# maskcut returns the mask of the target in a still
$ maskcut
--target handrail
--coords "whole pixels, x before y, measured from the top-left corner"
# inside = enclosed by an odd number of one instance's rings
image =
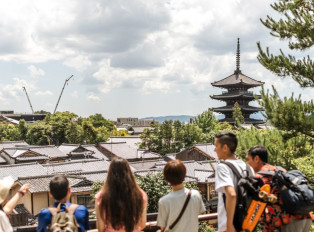
[[[213,219],[217,219],[218,215],[217,213],[213,213],[211,214],[207,214],[199,215],[198,218],[199,221],[205,221]],[[149,222],[146,222],[146,227],[143,229],[150,229],[156,227],[157,227],[157,221],[153,221]],[[93,230],[89,230],[86,232],[98,232],[98,230],[96,229],[91,229]]]
[[[37,227],[36,225],[32,225],[28,226],[24,226],[14,227],[14,231],[17,232],[35,232]],[[210,213],[212,214],[207,214],[199,215],[198,218],[199,221],[205,221],[215,219],[217,219],[218,216],[217,213]],[[155,231],[157,230],[157,221],[148,221],[150,222],[146,222],[146,227],[143,229],[148,230]],[[96,219],[90,219],[90,224],[92,227],[96,227]],[[98,230],[96,229],[91,229],[86,232],[98,232]],[[153,229],[155,229],[156,227],[156,230]]]

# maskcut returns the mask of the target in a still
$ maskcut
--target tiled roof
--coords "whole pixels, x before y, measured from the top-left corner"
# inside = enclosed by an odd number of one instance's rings
[[[6,160],[2,157],[0,155],[0,164],[5,164],[6,162]]]
[[[218,165],[217,161],[201,161],[197,163],[201,164],[203,168],[201,168],[207,170],[211,171],[215,171],[216,170],[216,166]]]
[[[1,141],[0,144],[0,150],[2,150],[4,148],[11,148],[23,146],[28,146],[28,144],[24,141]]]
[[[150,152],[148,152],[144,154],[144,151],[143,150],[139,150],[129,145],[125,142],[115,142],[113,143],[100,143],[99,146],[100,146],[107,150],[108,152],[113,154],[119,157],[121,157],[128,160],[133,159],[141,159],[156,158],[156,159],[160,158],[160,155],[156,153]]]
[[[30,185],[30,189],[28,190],[32,193],[44,192],[48,192],[49,190],[49,184],[54,175],[45,175],[43,176],[36,176],[24,178],[19,178],[17,181],[23,185],[24,184],[29,183]],[[81,188],[86,186],[77,187],[72,189],[72,186],[74,186],[86,180],[86,178],[85,177],[75,176],[67,176],[68,181],[69,179],[69,184],[71,188],[72,192],[77,192],[84,191],[86,190]],[[91,184],[89,184],[88,188],[91,189]]]
[[[109,166],[109,162],[104,160],[100,160],[96,159],[98,160],[84,160],[67,162],[48,164],[44,164],[43,166],[47,171],[49,174],[64,173],[74,173],[78,174],[84,172],[108,170]]]
[[[199,163],[193,160],[194,161],[182,161],[184,164],[186,168],[187,173],[185,174],[188,176],[194,176],[194,170],[197,169],[204,169],[204,167]],[[166,164],[166,163],[162,164],[156,164],[156,168],[161,168],[163,169]]]
[[[138,150],[139,156],[143,159],[149,159],[153,158],[154,159],[161,158],[161,155],[157,153],[153,152],[146,151],[142,150]]]
[[[107,170],[105,171],[101,171],[89,172],[85,172],[80,175],[80,176],[84,177],[89,180],[95,182],[103,182],[105,181],[107,177],[108,172]]]
[[[209,179],[210,180],[214,179],[214,176],[215,172],[209,170],[203,169],[204,170],[200,169],[195,169],[194,172],[194,178],[195,176],[198,180],[198,182],[205,182],[209,183]]]
[[[109,143],[114,142],[125,142],[131,147],[138,149],[139,148],[139,144],[143,141],[142,140],[139,136],[113,136],[109,138],[107,142]]]
[[[154,168],[156,164],[159,161],[157,160],[142,160],[144,161],[130,162],[129,161],[130,166],[134,167],[137,170],[142,170]]]
[[[231,75],[219,81],[218,81],[211,83],[213,86],[222,87],[226,86],[242,84],[243,85],[256,86],[260,86],[264,84],[264,82],[258,81],[245,75],[240,72],[241,73],[234,73]]]
[[[224,99],[233,99],[235,98],[240,99],[244,98],[245,99],[254,99],[254,97],[253,93],[237,93],[231,94],[233,93],[229,93],[227,94],[215,95],[209,96],[213,99],[219,99],[217,100]],[[261,95],[257,95],[259,99],[261,96]]]
[[[67,158],[67,156],[62,153],[56,146],[38,146],[34,147],[29,147],[29,150],[36,152],[42,155],[44,155],[51,158],[59,158],[57,157],[63,158]]]
[[[45,168],[41,165],[37,163],[28,163],[24,164],[4,165],[0,165],[0,177],[11,176],[12,176],[14,180],[17,180],[17,178],[21,177],[38,176],[43,175],[47,175],[48,173],[47,169]]]
[[[58,147],[58,149],[66,155],[72,154],[72,155],[76,153],[76,151],[74,150],[82,148],[86,150],[86,154],[88,154],[92,157],[99,159],[102,159],[109,160],[107,156],[97,149],[98,148],[94,146],[96,145],[89,144],[87,145],[73,144],[63,144]],[[80,154],[85,152],[77,152],[80,153]],[[91,153],[88,153],[89,152]]]
[[[104,154],[96,147],[91,145],[84,145],[82,146],[88,150],[93,152],[92,156],[98,159],[102,159],[109,160],[109,158]]]
[[[218,159],[216,152],[214,151],[215,147],[213,144],[197,144],[193,146],[195,147],[209,156],[215,159]]]
[[[264,109],[262,107],[246,106],[241,105],[238,107],[240,107],[242,111],[247,111],[254,112],[259,111]],[[214,111],[221,112],[227,112],[232,111],[234,106],[230,105],[228,105],[226,106],[213,108]]]
[[[48,158],[67,158],[67,156],[62,153],[57,147],[48,145],[50,146],[28,146],[18,147],[4,148],[3,151],[13,158],[16,158],[20,156],[23,156],[23,154],[31,152],[32,154],[32,152],[38,155],[44,156]]]
[[[155,169],[140,170],[135,171],[134,174],[134,175],[139,176],[145,176],[149,174],[150,174],[154,175],[162,172],[163,168],[153,168]]]

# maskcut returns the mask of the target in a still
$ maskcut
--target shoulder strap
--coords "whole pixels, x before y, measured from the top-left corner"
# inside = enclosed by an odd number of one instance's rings
[[[220,162],[228,166],[232,171],[239,180],[242,176],[237,169],[232,163],[224,161],[222,161]]]
[[[70,213],[74,214],[74,213],[79,206],[78,204],[72,204],[68,207],[66,207],[66,211]]]
[[[178,222],[182,216],[188,204],[191,197],[191,194],[192,190],[189,190],[189,192],[184,204],[182,209],[179,215],[175,221],[170,225],[169,229],[175,228],[174,227]]]
[[[59,211],[60,213],[61,205],[63,203],[59,203],[57,207],[49,207],[48,209],[52,215],[53,216],[55,216]]]

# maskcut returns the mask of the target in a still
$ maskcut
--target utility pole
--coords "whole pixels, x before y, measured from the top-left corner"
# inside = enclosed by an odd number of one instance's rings
[[[73,76],[72,74],[68,79],[66,79],[63,87],[61,92],[59,96],[59,98],[56,105],[53,113],[55,113],[57,109],[60,99],[64,90],[65,86],[68,82]]]
[[[30,107],[33,114],[34,114],[34,111],[30,100],[27,92],[25,87],[22,87],[24,91],[26,94]]]

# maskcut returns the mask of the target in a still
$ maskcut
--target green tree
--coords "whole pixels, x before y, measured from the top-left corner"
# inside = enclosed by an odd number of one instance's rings
[[[114,127],[114,124],[109,120],[105,119],[102,115],[103,114],[99,114],[95,113],[97,114],[92,115],[87,118],[87,120],[91,122],[94,127],[97,128],[103,126],[107,127],[108,129],[108,131],[112,131]]]
[[[238,102],[235,102],[233,109],[232,107],[233,112],[233,116],[232,116],[235,122],[235,124],[237,127],[241,127],[239,126],[244,123],[244,118],[242,114],[241,108],[239,106]]]
[[[199,115],[196,116],[198,117],[193,118],[193,123],[197,125],[202,131],[204,133],[208,133],[212,131],[215,131],[217,126],[218,121],[213,113],[213,111],[208,109]]]
[[[76,122],[71,121],[69,124],[68,122],[65,133],[65,138],[68,143],[73,144],[78,144],[82,143],[83,139],[83,129],[81,125],[80,125]]]
[[[0,123],[0,141],[15,141],[20,139],[20,133],[18,128],[19,127],[12,124],[6,124]]]
[[[26,135],[26,142],[32,145],[48,145],[53,143],[51,143],[52,139],[52,133],[51,135],[52,130],[51,126],[43,121],[39,121],[29,125],[29,127],[28,131]]]
[[[261,20],[264,26],[270,30],[271,35],[280,39],[289,39],[289,49],[294,50],[303,50],[311,48],[314,43],[314,5],[313,0],[279,0],[278,3],[271,4],[271,7],[276,11],[281,14],[283,18],[276,20],[269,16],[268,15],[266,20]],[[263,51],[259,42],[258,43],[259,55],[257,57],[260,63],[266,68],[280,77],[285,77],[290,76],[303,87],[314,87],[314,64],[309,55],[301,59],[297,59],[291,55],[285,55],[281,49],[280,51],[280,55],[276,55],[270,54],[268,46],[265,52]]]
[[[70,122],[78,117],[77,115],[68,111],[64,111],[66,112],[57,112],[53,114],[46,120],[47,122],[51,127],[52,139],[52,143],[58,146],[59,145],[67,141],[65,137],[66,135],[67,126]]]
[[[26,140],[26,135],[28,130],[27,125],[24,119],[22,119],[19,121],[18,130],[19,128],[20,137],[22,140]]]
[[[301,94],[298,98],[294,98],[294,95],[288,98],[286,96],[282,101],[273,85],[273,94],[270,94],[269,91],[265,92],[262,88],[261,95],[261,100],[259,100],[259,103],[265,110],[263,114],[276,128],[287,131],[290,135],[290,137],[296,136],[299,133],[309,136],[313,138],[314,136],[313,132],[314,130],[314,107],[313,100],[306,102],[301,100]]]
[[[95,143],[97,136],[97,131],[96,129],[91,122],[85,119],[84,119],[82,123],[83,133],[83,138],[85,141],[85,142],[90,144]]]

